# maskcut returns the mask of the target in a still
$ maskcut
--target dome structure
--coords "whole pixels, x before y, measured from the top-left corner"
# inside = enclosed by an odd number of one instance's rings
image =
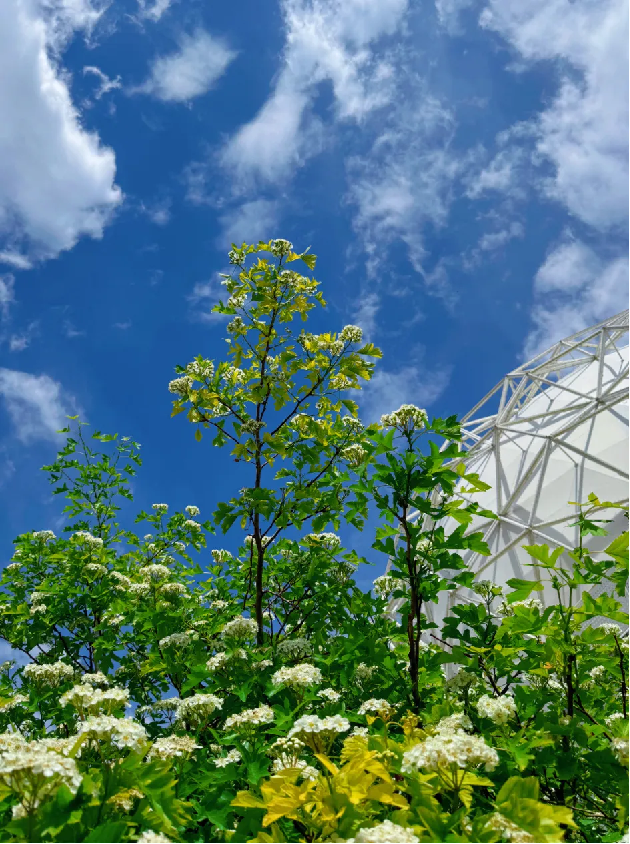
[[[522,545],[541,544],[573,550],[579,543],[579,530],[574,524],[579,508],[567,502],[585,502],[592,491],[602,500],[628,504],[628,310],[567,338],[506,375],[461,421],[462,444],[467,453],[464,460],[468,472],[475,472],[491,489],[481,493],[457,495],[499,515],[497,521],[475,516],[466,533],[481,531],[492,553],[488,557],[469,550],[460,552],[469,569],[479,578],[504,586],[511,577],[543,579]],[[626,511],[611,508],[597,512],[593,518],[612,519],[606,537],[588,537],[585,542],[595,560],[609,543],[629,526]],[[455,604],[480,601],[476,593],[463,587],[453,592],[441,592],[439,602],[426,607],[427,616],[439,625]],[[548,587],[535,595],[545,604],[556,601],[556,593]],[[459,525],[454,519],[439,521],[448,535]],[[401,599],[390,602],[387,613],[393,615],[401,604]],[[604,583],[591,589],[594,596],[607,589]],[[432,524],[427,516],[424,528]],[[622,599],[627,610],[628,598]]]

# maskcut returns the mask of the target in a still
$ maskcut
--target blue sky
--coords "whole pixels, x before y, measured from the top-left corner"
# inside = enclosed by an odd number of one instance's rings
[[[59,507],[38,467],[54,458],[67,413],[78,413],[97,429],[130,436],[141,443],[144,465],[134,486],[137,510],[165,501],[175,509],[196,503],[204,516],[241,485],[229,458],[196,441],[184,418],[170,419],[172,372],[198,354],[218,358],[225,351],[223,319],[211,314],[230,242],[285,237],[301,249],[311,245],[329,308],[314,321],[313,330],[335,330],[355,322],[385,351],[375,379],[360,400],[366,421],[407,401],[426,407],[431,415],[464,414],[510,369],[560,338],[627,308],[628,118],[627,2],[620,0],[236,0],[229,4],[194,0],[5,0],[0,6],[0,534],[5,560],[14,536],[29,529],[61,529]]]

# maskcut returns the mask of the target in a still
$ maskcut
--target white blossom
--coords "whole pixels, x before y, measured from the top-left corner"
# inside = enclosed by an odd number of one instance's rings
[[[327,688],[319,691],[317,696],[320,697],[331,702],[337,702],[341,697],[340,693],[337,692],[331,688]]]
[[[176,757],[182,757],[187,758],[193,753],[195,749],[202,747],[196,743],[193,737],[186,735],[180,736],[174,735],[157,738],[151,748],[146,758],[149,761],[154,758],[165,759]]]
[[[216,767],[223,768],[232,763],[237,763],[241,761],[241,755],[239,751],[235,749],[233,749],[224,757],[215,758],[214,763]]]
[[[487,695],[483,695],[477,702],[477,710],[480,715],[489,719],[498,724],[506,724],[509,719],[516,716],[516,706],[514,700],[511,696],[506,695],[496,698],[491,697]]]
[[[26,666],[23,670],[23,676],[31,682],[48,686],[55,687],[66,681],[74,676],[74,669],[65,663],[61,662],[57,662],[50,664],[37,664],[33,663]]]
[[[352,325],[346,325],[342,330],[339,336],[340,339],[345,342],[356,342],[358,343],[362,341],[363,333],[362,328]]]
[[[49,530],[44,530],[40,531],[33,531],[33,538],[38,539],[44,542],[47,542],[51,540],[56,539],[54,532]]]
[[[305,536],[304,540],[310,544],[324,547],[330,550],[335,550],[341,546],[341,541],[340,537],[333,533],[327,532],[329,533],[312,533]]]
[[[527,842],[535,842],[533,836],[496,811],[486,824],[486,828],[491,830],[500,832],[508,841],[517,843],[527,844]]]
[[[178,720],[183,720],[193,723],[201,723],[218,709],[222,708],[223,702],[220,698],[212,694],[195,694],[195,695],[185,698],[179,700],[176,712],[176,716]]]
[[[221,634],[223,638],[234,638],[246,641],[255,637],[258,629],[256,621],[254,619],[241,616],[233,619],[225,624]]]
[[[163,638],[159,642],[159,646],[162,648],[176,647],[181,648],[187,647],[190,643],[191,638],[187,633],[183,633],[175,633]]]
[[[152,564],[141,567],[139,571],[140,576],[145,580],[149,580],[158,581],[170,577],[171,573],[167,566],[160,564]]]
[[[421,428],[425,426],[428,419],[426,411],[410,404],[404,404],[396,411],[381,416],[380,423],[382,427],[394,427],[402,430],[411,431],[417,428]]]
[[[375,699],[373,698],[366,701],[359,707],[358,712],[359,715],[365,715],[369,713],[375,713],[382,717],[387,718],[391,717],[395,712],[395,707],[390,704],[386,699]]]
[[[167,512],[168,508],[168,504],[153,504],[152,507],[156,512],[163,513]]]
[[[84,721],[77,723],[77,734],[93,739],[103,739],[108,741],[114,746],[120,749],[128,748],[132,750],[139,750],[147,740],[147,735],[143,726],[130,718],[117,718],[111,715],[90,716]]]
[[[243,712],[229,716],[225,723],[225,729],[237,729],[235,730],[246,729],[249,725],[256,726],[272,722],[275,716],[272,708],[266,705],[261,706],[253,709],[245,710]]]
[[[312,685],[320,684],[322,681],[322,675],[320,669],[308,663],[302,663],[292,667],[284,667],[272,675],[271,681],[274,686],[278,686],[283,684],[295,688],[303,688]]]
[[[184,397],[188,396],[193,386],[193,379],[186,375],[170,380],[168,387],[169,392]]]
[[[386,820],[375,826],[370,828],[363,828],[359,829],[354,838],[346,840],[351,844],[390,844],[395,841],[398,844],[416,844],[421,840],[414,834],[412,829],[403,827],[388,820]]]
[[[309,641],[302,637],[297,637],[294,639],[286,639],[280,642],[277,647],[277,651],[280,656],[292,658],[307,656],[312,655],[312,647]]]
[[[150,830],[145,830],[137,840],[137,844],[170,844],[171,840],[161,833],[157,833],[149,829]]]
[[[402,773],[409,773],[415,770],[437,771],[441,768],[473,768],[483,764],[487,772],[492,770],[499,764],[499,757],[495,750],[487,745],[482,736],[472,736],[460,729],[439,731],[403,754]]]
[[[200,510],[197,506],[193,505],[188,505],[184,508],[186,512],[191,518],[199,515],[200,514]]]

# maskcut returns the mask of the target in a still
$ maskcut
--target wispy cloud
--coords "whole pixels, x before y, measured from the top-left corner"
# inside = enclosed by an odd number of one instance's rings
[[[111,79],[97,67],[93,66],[83,66],[83,75],[92,75],[97,77],[99,84],[93,95],[94,99],[98,100],[105,94],[113,90],[122,88],[121,76],[117,76],[115,79]]]
[[[0,312],[2,320],[4,321],[8,320],[10,307],[15,302],[14,291],[14,276],[11,274],[0,276]]]
[[[156,22],[160,20],[164,14],[168,11],[172,4],[173,0],[155,0],[151,3],[147,3],[146,0],[137,0],[139,8],[140,17]]]
[[[373,378],[358,396],[363,421],[367,424],[378,421],[382,414],[398,409],[403,403],[410,403],[423,408],[428,407],[436,401],[448,387],[451,375],[451,367],[437,368],[424,366],[422,362],[424,355],[416,355],[417,361],[391,371],[377,368]]]
[[[153,62],[148,79],[140,85],[129,89],[128,93],[144,93],[169,102],[187,102],[208,92],[214,84],[224,73],[237,54],[222,40],[213,36],[203,29],[198,29],[191,35],[184,36],[180,39],[179,50],[169,55],[159,57]]]
[[[381,38],[394,34],[407,11],[407,0],[382,0],[378,3],[367,3],[363,0],[282,0],[286,37],[282,65],[271,95],[254,119],[239,130],[223,150],[222,163],[243,179],[260,179],[273,182],[286,177],[293,169],[323,147],[322,123],[312,113],[312,104],[320,85],[328,81],[332,85],[336,120],[361,122],[366,114],[388,102],[393,95],[392,68],[386,59],[372,48]]]
[[[527,360],[559,340],[598,322],[623,310],[628,307],[628,260],[624,257],[610,260],[600,258],[590,247],[566,234],[564,240],[554,248],[538,271],[534,281],[535,301],[531,316],[533,325],[524,344],[523,359]]]
[[[270,239],[276,232],[279,216],[279,202],[272,200],[259,199],[250,202],[246,202],[234,209],[220,216],[219,220],[222,231],[217,243],[221,247],[227,247],[233,243],[251,242],[251,243]]]
[[[24,443],[39,439],[49,439],[56,440],[60,437],[55,433],[66,424],[66,416],[73,413],[76,408],[75,401],[69,396],[65,395],[59,382],[44,374],[38,376],[16,370],[0,368],[0,395],[4,401],[5,407],[13,423],[17,438]]]
[[[225,288],[221,283],[221,279],[218,274],[207,281],[195,284],[192,293],[186,297],[189,303],[189,308],[190,318],[194,321],[209,323],[218,323],[230,318],[222,314],[212,312],[212,310],[218,303],[220,299],[225,300],[227,298],[225,294]]]

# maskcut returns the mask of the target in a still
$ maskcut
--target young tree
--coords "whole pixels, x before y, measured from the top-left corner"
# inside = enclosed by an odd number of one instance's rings
[[[304,321],[315,305],[326,306],[316,280],[287,267],[298,259],[312,271],[316,257],[306,252],[298,255],[286,239],[233,248],[229,256],[236,273],[223,276],[229,298],[215,307],[215,312],[232,316],[227,326],[229,350],[226,361],[217,364],[200,356],[185,367],[177,366],[178,377],[168,385],[175,396],[173,415],[188,409],[188,420],[197,426],[196,437],[200,441],[203,428],[214,430],[214,446],[232,445],[234,459],[251,465],[251,485],[217,508],[214,521],[225,532],[238,520],[251,531],[249,581],[243,602],[258,624],[258,644],[264,642],[265,568],[274,544],[290,527],[301,531],[308,522],[316,534],[329,524],[338,525],[344,497],[342,463],[360,460],[362,427],[357,418],[357,403],[342,397],[346,390],[355,390],[371,378],[374,364],[368,360],[382,355],[371,343],[362,344],[362,329],[349,324],[338,333],[295,333],[291,326],[297,317]],[[259,257],[248,267],[248,256],[262,253],[271,257]]]

